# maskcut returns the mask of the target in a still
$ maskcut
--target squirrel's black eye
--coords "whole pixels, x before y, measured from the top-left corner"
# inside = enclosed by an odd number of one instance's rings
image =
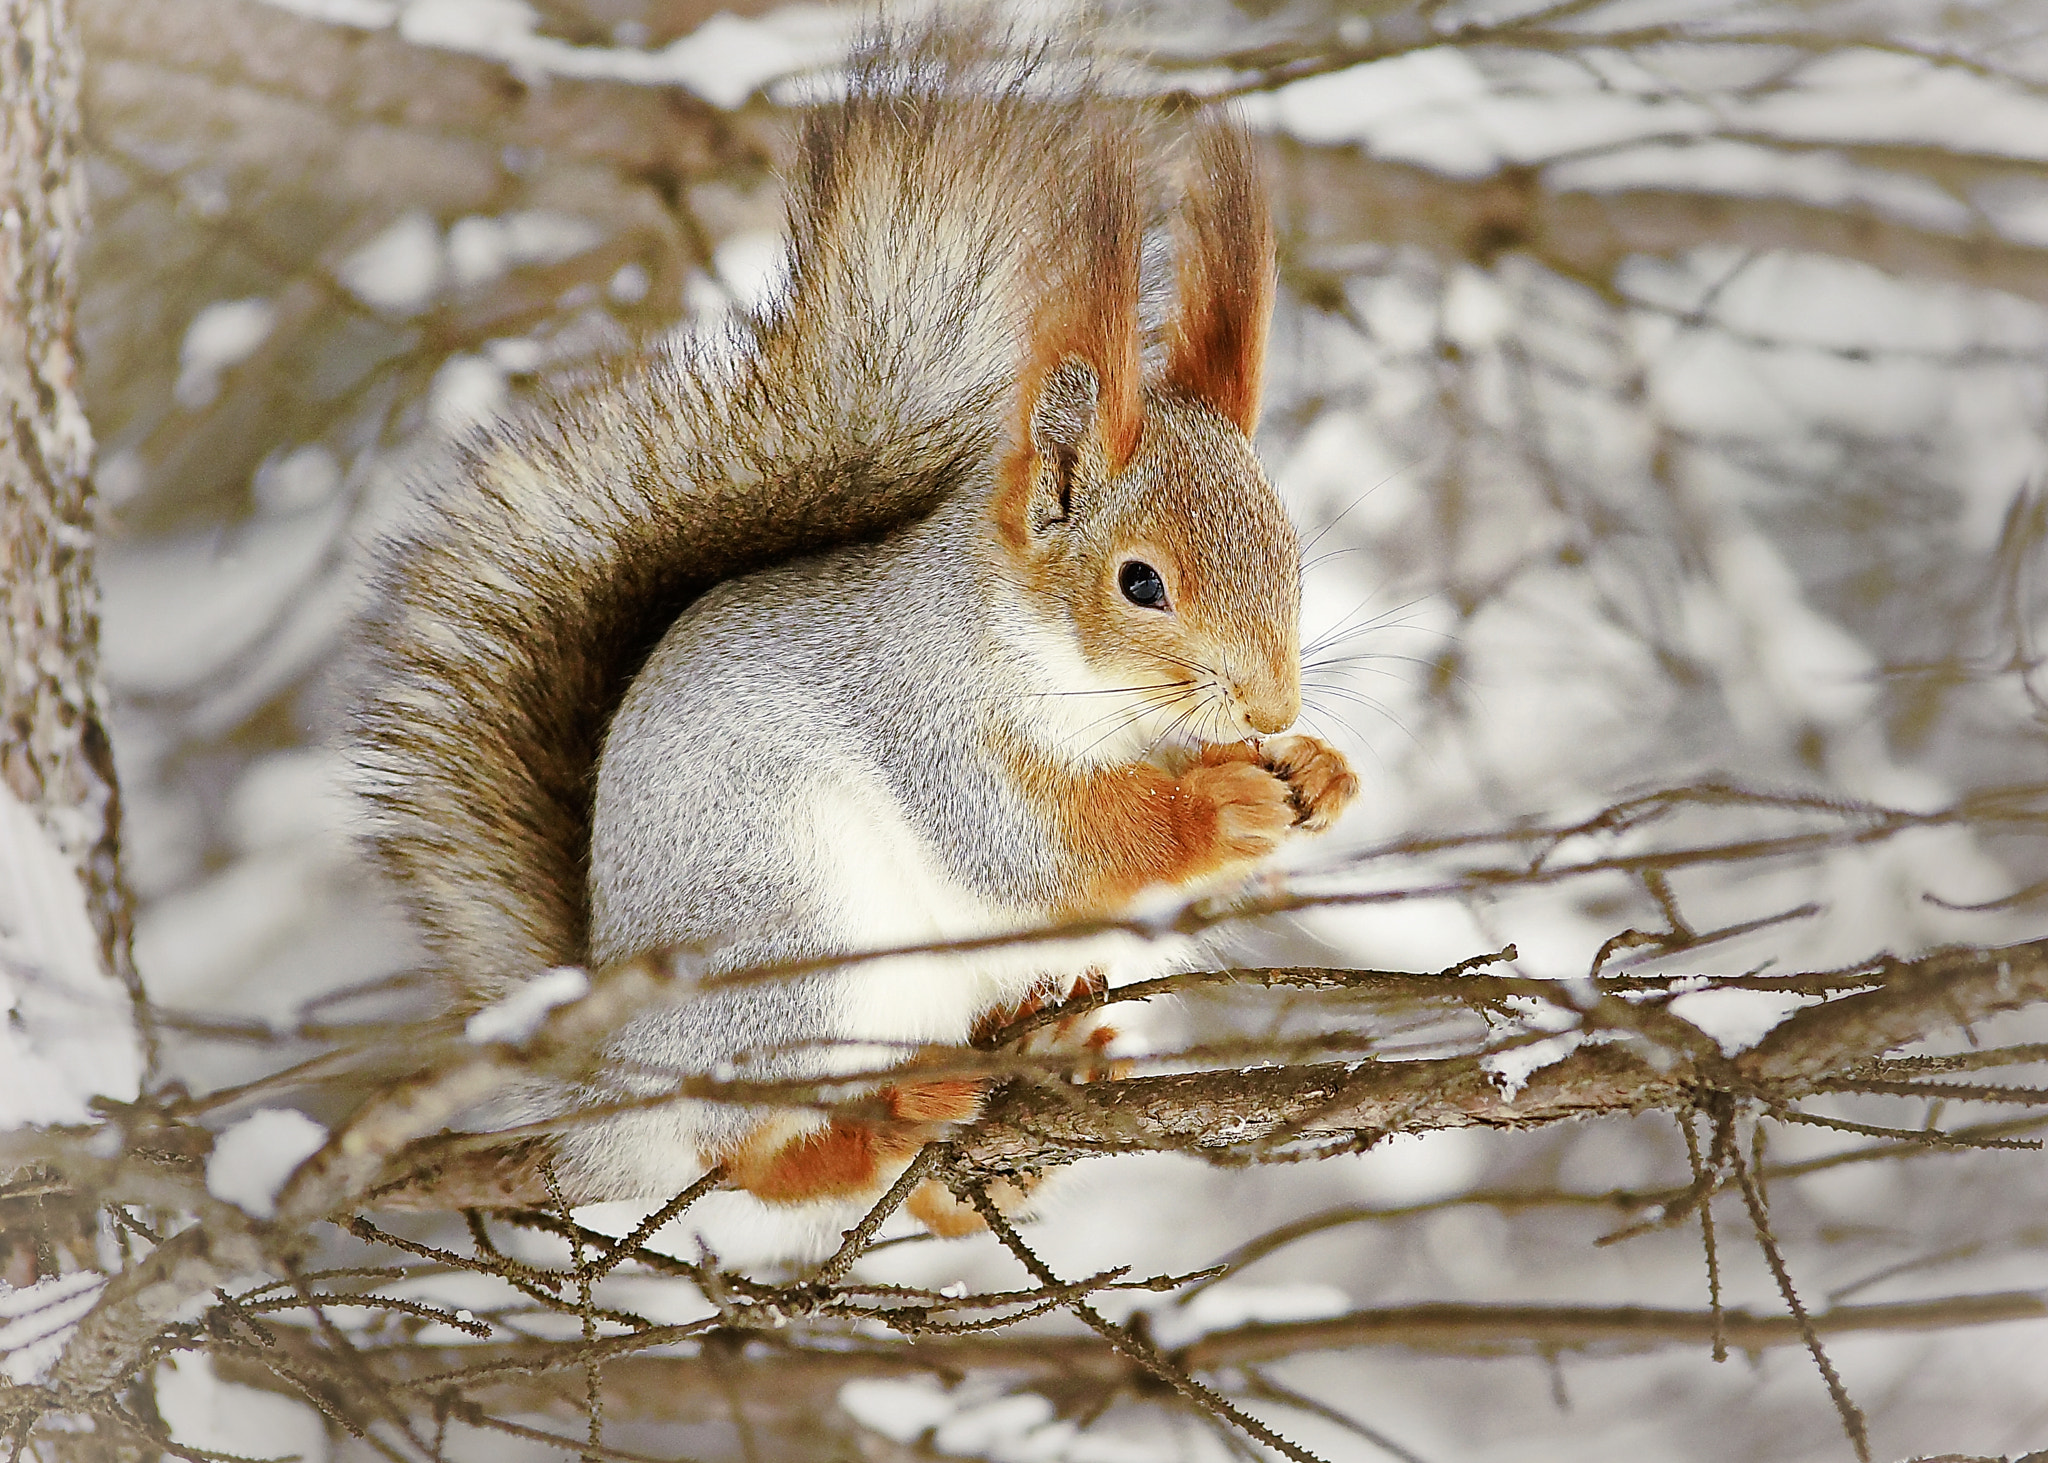
[[[1141,561],[1128,561],[1119,569],[1118,586],[1124,597],[1133,604],[1146,608],[1163,610],[1168,607],[1168,598],[1163,579],[1155,568]]]

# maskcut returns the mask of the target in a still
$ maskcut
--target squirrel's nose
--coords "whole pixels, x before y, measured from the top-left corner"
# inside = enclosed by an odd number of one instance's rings
[[[1293,724],[1300,712],[1299,688],[1290,684],[1255,685],[1234,687],[1243,719],[1257,734],[1268,735],[1279,733]]]

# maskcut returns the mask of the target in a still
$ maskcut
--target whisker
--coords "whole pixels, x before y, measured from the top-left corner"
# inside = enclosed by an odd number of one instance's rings
[[[1337,515],[1322,526],[1300,549],[1304,554],[1340,523],[1347,516],[1373,494],[1397,477],[1419,465],[1425,459],[1418,457],[1374,483],[1352,501]]]
[[[1392,713],[1383,702],[1369,695],[1351,688],[1327,685],[1314,688],[1318,696],[1332,696],[1367,706],[1392,719]]]
[[[1368,740],[1358,735],[1355,727],[1347,720],[1340,717],[1337,723],[1351,734],[1358,748],[1372,758],[1384,776],[1391,777],[1392,771],[1385,759]],[[1335,715],[1326,708],[1311,708],[1304,703],[1303,716],[1326,741],[1335,740],[1327,734],[1327,730],[1313,714],[1313,710],[1319,710],[1328,715]]]
[[[1103,722],[1129,713],[1127,721],[1134,721],[1151,712],[1163,710],[1185,697],[1196,693],[1189,691],[1180,691],[1165,697],[1141,697],[1135,706],[1115,706],[1086,723],[1074,729],[1073,735],[1078,736],[1086,733]]]
[[[1035,692],[1029,694],[1039,697],[1096,696],[1122,694],[1129,694],[1190,686],[1196,683],[1192,680],[1178,681],[1131,686],[1084,690]]]
[[[1148,743],[1141,759],[1149,759],[1156,751],[1160,744],[1175,732],[1180,726],[1203,710],[1206,701],[1198,699],[1195,704],[1183,712],[1151,739]]]
[[[1350,545],[1345,547],[1326,551],[1311,558],[1304,559],[1300,567],[1300,571],[1304,576],[1321,564],[1352,554],[1367,552],[1376,547],[1375,545]]]
[[[1119,722],[1086,744],[1073,754],[1077,759],[1085,756],[1097,746],[1140,722],[1146,715],[1166,711],[1182,700],[1197,697],[1199,693],[1191,691],[1183,691],[1164,701],[1148,703],[1133,710]],[[1107,718],[1103,717],[1076,732],[1077,736]]]
[[[1195,672],[1200,676],[1207,676],[1211,674],[1208,668],[1197,663],[1171,654],[1146,647],[1138,646],[1142,651]],[[1127,641],[1135,646],[1135,641]]]
[[[1348,700],[1373,711],[1414,743],[1418,749],[1427,750],[1425,744],[1388,706],[1371,697],[1331,687],[1318,688],[1318,694]],[[1325,711],[1335,714],[1329,707],[1320,707]],[[1360,742],[1369,746],[1365,738],[1359,737]]]
[[[1328,628],[1310,644],[1310,649],[1325,649],[1335,644],[1369,632],[1403,630],[1444,640],[1454,639],[1454,633],[1422,623],[1415,617],[1390,618],[1399,611],[1394,610],[1355,625],[1346,626],[1341,622]]]
[[[1376,674],[1404,683],[1412,682],[1415,678],[1413,672],[1394,670],[1361,661],[1323,662],[1302,667],[1302,676],[1327,678],[1361,674]],[[1388,656],[1365,658],[1374,659],[1404,660],[1409,665],[1433,669],[1435,663],[1417,658]]]
[[[1127,632],[1117,631],[1118,638],[1139,653],[1163,660],[1195,673],[1196,679],[1208,679],[1213,674],[1208,667],[1176,655],[1143,644]]]
[[[1369,594],[1358,605],[1329,628],[1306,648],[1305,654],[1325,648],[1337,638],[1347,638],[1373,628],[1384,626],[1390,617],[1412,608],[1430,597],[1426,594],[1419,594],[1402,604],[1393,607],[1347,630],[1346,625],[1373,600],[1373,595]]]

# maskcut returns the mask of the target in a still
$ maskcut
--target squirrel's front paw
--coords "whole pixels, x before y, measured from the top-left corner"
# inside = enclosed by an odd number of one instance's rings
[[[1320,739],[1305,735],[1290,735],[1265,742],[1260,752],[1265,766],[1288,787],[1295,825],[1309,832],[1320,832],[1331,826],[1359,791],[1359,783],[1341,752]]]
[[[1256,860],[1275,852],[1298,817],[1291,786],[1280,775],[1259,761],[1257,753],[1242,743],[1225,743],[1204,748],[1198,760],[1180,778],[1184,790],[1208,803],[1214,814],[1214,851],[1227,860]]]

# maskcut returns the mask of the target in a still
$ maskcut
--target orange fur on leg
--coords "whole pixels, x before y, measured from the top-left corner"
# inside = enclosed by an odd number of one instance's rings
[[[980,1115],[988,1084],[978,1079],[958,1078],[896,1083],[882,1089],[881,1097],[893,1117],[909,1123],[953,1123],[970,1121]]]
[[[1246,868],[1273,852],[1297,821],[1292,788],[1247,745],[1231,743],[1209,746],[1178,776],[1146,763],[1097,769],[1078,775],[1046,763],[1029,769],[1019,780],[1044,802],[1063,833],[1076,875],[1064,913],[1083,916],[1124,908],[1137,893],[1157,885],[1189,886]]]
[[[814,1199],[872,1194],[882,1189],[923,1145],[938,1135],[941,1125],[966,1121],[980,1115],[986,1085],[975,1079],[960,1078],[896,1083],[881,1088],[876,1096],[890,1118],[879,1122],[836,1117],[825,1127],[792,1132],[788,1120],[764,1122],[746,1143],[724,1160],[737,1185],[770,1203],[798,1203]]]
[[[881,1132],[871,1125],[836,1119],[828,1126],[778,1144],[769,1135],[778,1124],[765,1125],[750,1142],[726,1160],[726,1167],[740,1187],[770,1203],[796,1203],[818,1198],[852,1196],[877,1187],[881,1168]]]
[[[986,1226],[978,1211],[938,1180],[927,1180],[914,1189],[905,1207],[935,1237],[950,1238],[981,1232]],[[1025,1208],[1037,1183],[1035,1179],[1022,1183],[999,1179],[989,1183],[986,1192],[998,1211],[1006,1216],[1015,1216]]]

